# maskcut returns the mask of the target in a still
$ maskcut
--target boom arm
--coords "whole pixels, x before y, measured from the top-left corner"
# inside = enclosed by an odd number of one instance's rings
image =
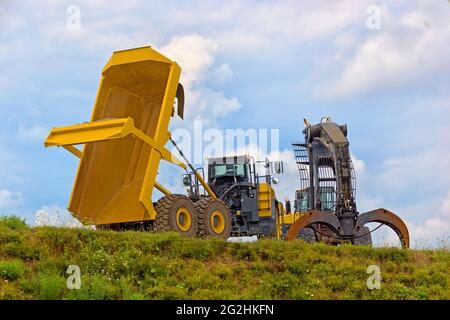
[[[348,212],[356,212],[356,205],[355,205],[352,180],[354,178],[353,171],[349,149],[349,143],[346,137],[347,130],[346,126],[340,126],[327,118],[317,125],[311,125],[307,126],[304,132],[308,149],[310,162],[311,183],[310,194],[312,209],[317,210],[322,210],[322,199],[321,194],[325,188],[333,188],[336,194],[335,211],[339,213]]]

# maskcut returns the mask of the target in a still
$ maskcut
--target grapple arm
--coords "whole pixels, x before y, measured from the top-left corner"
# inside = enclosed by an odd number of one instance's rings
[[[361,232],[365,224],[372,222],[377,222],[382,223],[390,227],[398,236],[403,248],[409,248],[410,244],[409,232],[407,227],[403,220],[392,212],[382,208],[374,210],[359,215],[357,219],[354,231],[355,235]]]

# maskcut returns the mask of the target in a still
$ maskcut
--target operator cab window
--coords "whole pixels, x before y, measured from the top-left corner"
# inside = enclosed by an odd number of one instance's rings
[[[322,205],[322,210],[325,211],[331,211],[335,210],[336,200],[336,193],[334,188],[332,187],[320,187],[320,197]]]
[[[213,166],[212,175],[213,177],[228,176],[244,177],[246,176],[246,172],[245,165],[228,164],[224,164],[222,165],[215,165]]]

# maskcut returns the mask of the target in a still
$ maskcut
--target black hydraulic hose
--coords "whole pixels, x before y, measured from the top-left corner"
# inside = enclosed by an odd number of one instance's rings
[[[220,198],[222,200],[224,200],[227,195],[233,190],[237,187],[241,186],[240,185],[239,183],[235,183],[225,192],[224,193]]]
[[[181,149],[178,146],[172,138],[171,136],[170,139],[170,140],[181,156],[185,161],[188,166],[189,166],[193,173],[194,172],[196,171],[192,164],[189,161],[185,156]]]

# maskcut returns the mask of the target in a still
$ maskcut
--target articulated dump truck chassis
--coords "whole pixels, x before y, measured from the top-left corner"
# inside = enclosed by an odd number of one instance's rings
[[[175,230],[184,235],[189,236],[204,232],[203,228],[198,228],[209,224],[196,210],[193,201],[186,196],[173,194],[156,180],[160,161],[165,160],[186,170],[190,165],[181,161],[164,146],[170,139],[168,128],[170,119],[174,114],[174,103],[177,98],[177,114],[183,118],[184,100],[184,92],[179,80],[181,70],[177,63],[172,61],[149,47],[114,52],[104,68],[90,122],[76,125],[52,129],[45,142],[45,146],[62,146],[80,159],[78,170],[68,207],[69,211],[84,224],[96,225],[99,229],[112,229],[136,227],[153,229],[159,231]],[[215,195],[199,174],[195,172],[197,179],[208,193],[207,197],[210,204],[222,203]],[[152,196],[154,187],[165,195],[156,204],[152,204]],[[209,207],[202,208],[202,213],[206,218]],[[214,236],[225,236],[226,230],[221,231]],[[75,145],[84,144],[84,149],[80,150]],[[219,214],[227,215],[226,211]]]
[[[409,237],[406,227],[400,218],[387,210],[381,209],[359,215],[354,202],[347,140],[330,122],[308,127],[307,131],[312,140],[297,146],[303,152],[308,151],[312,161],[297,158],[302,179],[306,179],[311,183],[297,192],[295,212],[290,212],[277,200],[272,185],[271,170],[261,177],[256,174],[255,163],[245,156],[241,162],[236,162],[237,157],[223,158],[224,163],[209,159],[208,170],[208,179],[206,183],[202,170],[193,167],[172,138],[168,129],[171,118],[176,114],[182,118],[184,114],[184,91],[179,81],[181,70],[178,64],[149,47],[114,52],[103,70],[90,122],[52,129],[44,143],[46,147],[61,146],[80,159],[77,173],[67,209],[84,224],[94,225],[99,229],[110,229],[114,230],[133,229],[160,231],[176,231],[185,236],[203,235],[224,238],[234,235],[255,235],[291,239],[302,238],[306,231],[312,232],[316,240],[335,244],[346,242],[357,244],[371,244],[370,232],[364,225],[370,222],[378,222],[388,225],[396,231],[404,247],[409,247]],[[164,186],[156,181],[159,165],[162,160],[186,170],[183,183],[188,189],[188,195],[173,194]],[[335,199],[332,206],[324,206],[322,194],[328,192]],[[152,197],[155,188],[165,195],[153,204]],[[275,173],[280,173],[281,164],[265,161],[266,168],[278,167]],[[174,155],[165,146],[170,141],[180,154]],[[326,169],[334,172],[332,176],[324,177],[317,173]],[[325,143],[326,148],[316,146],[318,142]],[[324,185],[323,181],[335,181],[330,185]],[[307,172],[315,173],[307,177],[302,176]],[[306,201],[306,206],[297,205]]]

